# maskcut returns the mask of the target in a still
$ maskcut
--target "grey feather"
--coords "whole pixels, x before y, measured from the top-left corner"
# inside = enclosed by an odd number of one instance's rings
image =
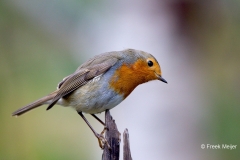
[[[59,89],[56,96],[54,97],[52,101],[49,105],[47,109],[48,110],[54,106],[59,99],[66,96],[74,91],[87,83],[92,79],[104,73],[115,64],[118,60],[118,58],[112,57],[108,55],[107,57],[105,56],[102,57],[96,56],[100,58],[98,60],[95,56],[95,58],[91,59],[79,67],[74,74],[71,75],[65,78],[64,79],[63,81],[59,83]]]

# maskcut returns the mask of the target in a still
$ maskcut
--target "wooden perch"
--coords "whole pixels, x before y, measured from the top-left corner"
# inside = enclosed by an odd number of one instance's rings
[[[130,149],[129,135],[128,130],[129,129],[125,129],[124,133],[123,134],[123,144],[124,142],[123,151],[123,160],[132,160]]]
[[[121,135],[117,128],[115,121],[110,114],[109,110],[106,110],[105,115],[105,122],[107,129],[105,133],[105,138],[108,142],[111,148],[110,150],[106,144],[104,147],[104,152],[103,150],[102,160],[119,160],[120,147]],[[126,128],[123,135],[124,141],[124,152],[123,159],[126,160],[132,160],[131,153],[130,154],[129,136],[128,131]]]

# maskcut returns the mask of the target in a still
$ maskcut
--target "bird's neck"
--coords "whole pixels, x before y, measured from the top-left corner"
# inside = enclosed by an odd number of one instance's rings
[[[146,82],[150,81],[149,77],[145,75],[143,71],[135,67],[137,66],[123,64],[122,66],[117,69],[110,81],[110,85],[109,87],[119,94],[123,95],[124,99],[125,98],[139,85]]]

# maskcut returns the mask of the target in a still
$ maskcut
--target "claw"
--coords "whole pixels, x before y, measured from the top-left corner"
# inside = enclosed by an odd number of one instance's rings
[[[95,136],[97,137],[99,144],[100,148],[103,149],[104,149],[104,148],[105,143],[110,151],[111,148],[109,144],[105,138],[104,138],[103,134],[105,131],[105,129],[104,129],[101,134],[96,134]]]
[[[104,134],[107,129],[107,128],[104,123],[105,122],[103,122],[97,117],[93,114],[91,115],[94,117],[100,122],[104,125],[104,128],[102,132],[101,133],[101,134],[96,133],[96,132],[90,124],[82,113],[83,112],[78,112],[78,113],[83,119],[92,131],[98,140],[100,148],[104,149],[104,147],[105,143],[110,151],[111,148],[109,144],[105,138],[104,139]]]
[[[107,129],[108,131],[108,129],[105,125],[104,128],[102,132],[101,133],[102,137]]]

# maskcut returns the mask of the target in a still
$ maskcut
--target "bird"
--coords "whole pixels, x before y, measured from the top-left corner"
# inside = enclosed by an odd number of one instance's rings
[[[79,66],[76,71],[63,79],[58,85],[57,90],[19,109],[12,113],[12,116],[19,116],[33,109],[46,104],[48,105],[47,110],[51,109],[56,104],[61,106],[74,108],[90,128],[95,136],[98,139],[99,145],[103,150],[105,144],[109,145],[103,135],[106,128],[105,123],[94,114],[100,113],[113,108],[116,106],[129,96],[132,91],[139,85],[154,80],[159,80],[165,83],[168,83],[162,76],[161,68],[155,57],[148,53],[140,50],[132,49],[124,49],[126,50],[108,52],[97,55]],[[84,113],[90,114],[95,118],[104,126],[104,130],[99,135],[92,127],[83,114]]]

